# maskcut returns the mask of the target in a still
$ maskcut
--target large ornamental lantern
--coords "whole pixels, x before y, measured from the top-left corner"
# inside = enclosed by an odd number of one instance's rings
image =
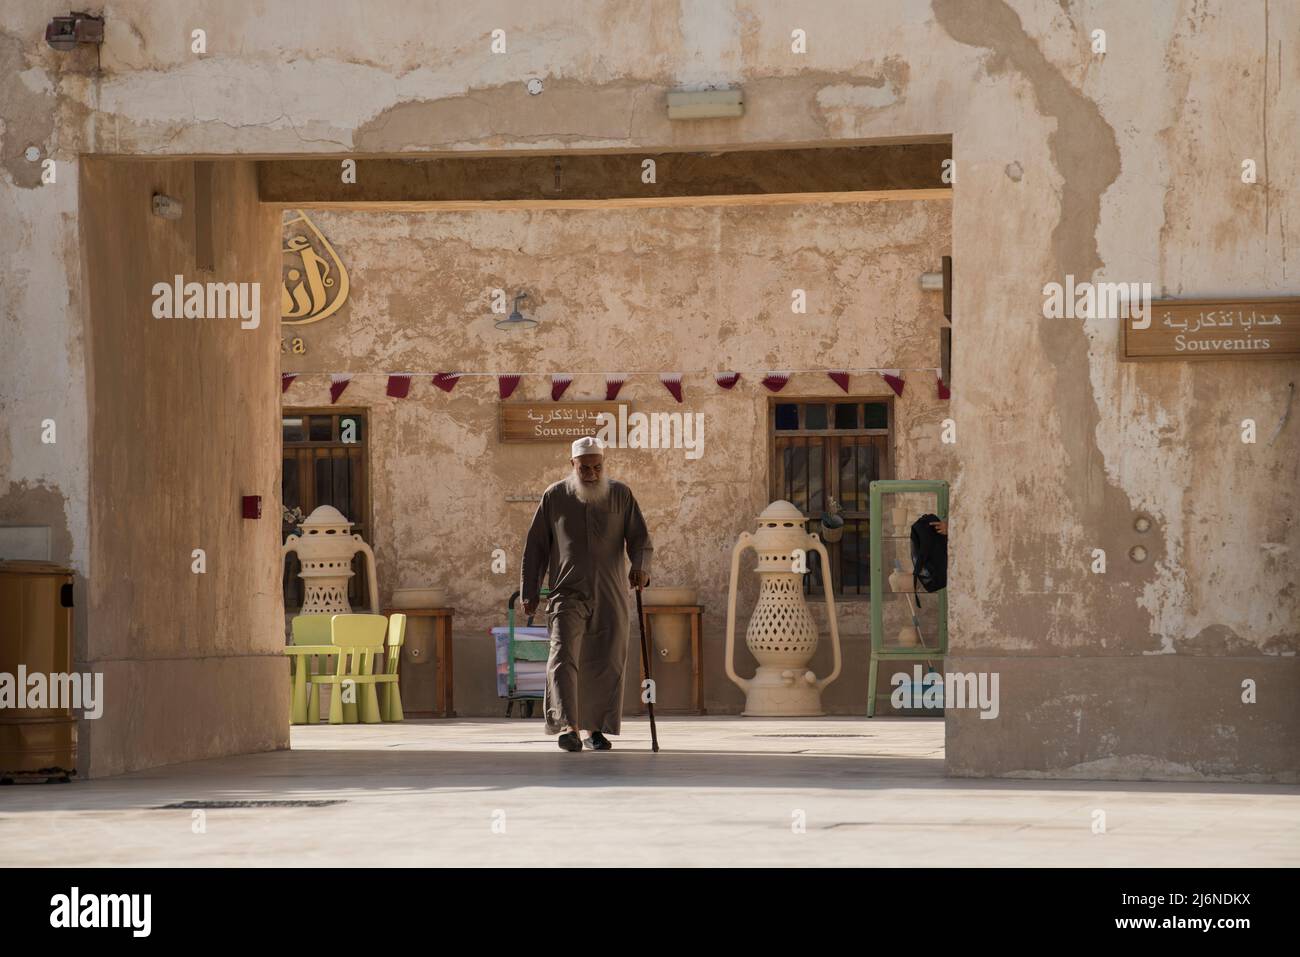
[[[304,604],[299,614],[348,614],[352,611],[347,596],[348,581],[354,574],[351,567],[354,554],[359,551],[365,555],[372,612],[379,615],[378,592],[374,555],[370,547],[360,536],[351,532],[352,523],[333,506],[323,505],[313,510],[300,526],[301,535],[287,537],[282,549],[283,556],[296,551],[301,565],[299,575],[305,583]]]
[[[760,516],[757,534],[742,533],[733,550],[728,601],[726,641],[726,675],[747,693],[745,716],[822,716],[821,691],[841,674],[841,652],[833,594],[828,586],[826,595],[833,646],[833,671],[821,680],[807,666],[818,646],[818,629],[803,598],[802,577],[807,568],[806,557],[811,551],[820,555],[824,573],[830,569],[828,553],[820,538],[805,531],[803,514],[787,500],[771,503]],[[746,547],[753,547],[758,557],[756,571],[760,577],[760,594],[746,634],[746,645],[759,663],[753,679],[740,678],[733,669],[734,631],[740,557]]]

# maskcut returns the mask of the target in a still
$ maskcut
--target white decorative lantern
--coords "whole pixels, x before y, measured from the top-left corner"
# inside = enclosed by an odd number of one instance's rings
[[[365,556],[373,614],[379,614],[379,597],[373,552],[360,536],[351,532],[352,523],[334,507],[325,505],[315,508],[301,526],[301,535],[287,537],[282,549],[282,557],[296,551],[301,564],[299,575],[305,583],[305,598],[300,614],[348,614],[352,611],[347,596],[348,581],[354,575],[351,566],[354,555],[360,550]]]
[[[823,688],[840,676],[841,652],[833,595],[828,586],[826,595],[833,647],[833,671],[822,680],[807,668],[819,641],[818,629],[805,602],[801,583],[808,552],[820,554],[824,574],[829,574],[829,556],[819,537],[804,531],[804,515],[790,502],[778,501],[769,505],[759,517],[759,529],[756,534],[742,533],[733,549],[728,602],[726,642],[726,674],[747,693],[744,716],[815,716],[824,714],[820,696]],[[735,617],[740,556],[745,547],[753,547],[758,557],[759,597],[746,634],[746,645],[759,663],[753,679],[739,678],[733,667]]]

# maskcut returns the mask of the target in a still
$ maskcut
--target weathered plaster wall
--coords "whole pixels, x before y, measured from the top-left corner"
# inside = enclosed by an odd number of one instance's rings
[[[954,596],[954,618],[961,623],[950,668],[1001,671],[1004,720],[984,723],[969,711],[949,719],[949,771],[967,774],[1008,773],[1130,777],[1298,777],[1295,731],[1300,724],[1295,510],[1281,507],[1278,491],[1298,484],[1300,450],[1292,420],[1271,447],[1264,442],[1283,416],[1295,361],[1118,364],[1116,322],[1056,323],[1035,316],[1037,282],[1066,276],[1152,281],[1157,296],[1278,295],[1297,291],[1286,253],[1297,213],[1295,164],[1272,164],[1268,186],[1242,184],[1241,161],[1253,156],[1262,169],[1276,136],[1296,136],[1295,63],[1278,58],[1277,36],[1295,37],[1295,10],[1257,5],[1172,7],[1156,21],[1142,7],[1062,9],[1045,25],[1039,17],[945,2],[934,5],[938,20],[953,38],[985,51],[988,78],[1013,77],[1019,92],[1053,126],[1039,147],[1046,156],[1015,157],[1034,177],[986,171],[995,196],[1026,211],[1028,219],[1005,251],[1025,272],[970,274],[971,259],[960,254],[971,207],[956,201],[955,234],[961,288],[995,314],[1025,316],[1023,322],[982,324],[1008,347],[974,358],[958,344],[959,410],[973,404],[986,413],[962,439],[955,538],[961,587]],[[1138,37],[1160,71],[1142,96],[1116,76],[1148,70],[1116,37]],[[1095,27],[1107,27],[1113,49],[1102,65],[1090,59],[1081,38]],[[1261,423],[1261,442],[1243,445],[1240,428],[1247,416]],[[998,536],[976,532],[1011,513],[1019,517]],[[1107,550],[1107,574],[1089,573],[1093,548]],[[1259,684],[1258,704],[1241,701],[1247,678]],[[1152,516],[1154,529],[1139,535],[1132,524],[1140,514]],[[1145,563],[1127,557],[1134,544],[1147,548]],[[1151,663],[1148,658],[1172,654],[1188,658]],[[1047,677],[1058,668],[1073,681]],[[1014,378],[1018,390],[995,388]],[[966,143],[957,133],[959,164]]]
[[[56,55],[38,39],[54,2],[7,6],[0,15],[0,48],[19,71],[4,70],[5,232],[47,276],[74,267],[69,225],[56,229],[27,195],[33,174],[15,158],[29,140],[63,151],[158,155],[372,153],[815,143],[952,134],[957,168],[952,237],[956,264],[954,413],[959,429],[953,538],[953,667],[1000,667],[1004,708],[998,722],[950,715],[949,770],[963,774],[1037,773],[1296,778],[1296,749],[1278,753],[1278,727],[1293,741],[1300,722],[1294,510],[1287,508],[1300,466],[1294,414],[1273,443],[1241,444],[1240,420],[1255,417],[1265,438],[1280,421],[1295,365],[1276,361],[1117,366],[1113,326],[1041,319],[1042,283],[1075,277],[1153,281],[1159,295],[1248,295],[1293,293],[1297,171],[1300,7],[1258,0],[1163,0],[1155,3],[916,0],[907,3],[635,2],[442,4],[358,14],[345,0],[321,0],[307,18],[296,7],[218,0],[161,6],[134,0],[104,4],[109,29],[98,76],[92,51]],[[44,467],[6,422],[15,475],[49,484],[63,499],[75,555],[88,494],[76,455]],[[748,102],[743,120],[669,124],[662,108],[666,88],[739,82]],[[46,320],[33,360],[45,363],[80,335],[76,282],[67,296],[5,307],[27,329]],[[1046,661],[1065,672],[1086,666],[1104,677],[1060,695],[1040,678]],[[1153,517],[1146,564],[1127,561],[1136,511]],[[30,379],[0,389],[34,415]],[[1167,748],[1151,730],[1184,720],[1178,749]],[[1121,691],[1136,667],[1148,677],[1140,703]],[[1241,704],[1240,677],[1259,681],[1258,705]],[[1110,555],[1105,577],[1088,571],[1094,547]],[[790,30],[808,31],[808,53],[790,54]],[[191,29],[208,30],[208,53],[190,53]],[[489,32],[507,30],[508,53],[489,53]],[[1260,183],[1239,181],[1245,158],[1257,160]],[[1092,30],[1107,30],[1108,53],[1090,51]],[[1203,708],[1187,716],[1176,704],[1192,694]],[[525,79],[545,80],[541,97],[527,96]],[[73,344],[70,389],[80,380]],[[1120,760],[1096,765],[1097,750]],[[1231,671],[1231,689],[1213,684]]]
[[[286,664],[279,635],[264,626],[280,613],[278,518],[279,451],[277,437],[259,424],[275,414],[279,260],[273,243],[276,215],[256,201],[254,164],[228,163],[212,171],[213,270],[200,270],[195,262],[195,164],[191,162],[130,163],[90,159],[82,164],[80,225],[86,248],[91,394],[91,565],[88,642],[81,656],[87,669],[104,672],[105,710],[97,721],[83,721],[83,762],[94,776],[196,758],[287,747]],[[180,273],[187,281],[260,282],[267,291],[260,328],[242,329],[238,319],[154,319],[152,287]],[[186,211],[179,221],[153,217],[149,207],[155,191],[177,198]],[[241,518],[239,497],[245,493],[264,497],[265,517],[257,521]],[[207,571],[195,574],[193,550],[203,549]]]
[[[55,128],[53,80],[29,62],[30,44],[5,31],[0,34],[0,264],[0,415],[0,526],[48,527],[51,560],[71,566],[75,572],[74,603],[84,605],[88,555],[87,396],[81,314],[83,301],[77,225],[78,173],[76,162],[58,162],[53,183],[41,186],[42,160],[69,155],[58,148],[65,132]],[[36,163],[22,157],[29,144],[42,148]],[[78,648],[85,639],[84,616],[76,617]],[[47,423],[52,423],[54,442],[43,441],[49,435]],[[36,553],[13,557],[45,558]]]
[[[311,215],[350,270],[351,298],[339,313],[318,323],[282,330],[304,340],[308,354],[282,358],[285,372],[531,371],[511,399],[549,400],[550,372],[580,372],[564,399],[604,399],[604,371],[641,371],[619,393],[631,410],[704,414],[703,455],[689,460],[683,450],[620,450],[609,454],[610,473],[632,485],[656,539],[655,584],[698,586],[705,607],[706,707],[739,712],[744,697],[725,677],[722,652],[731,545],[770,500],[765,370],[903,367],[910,383],[894,407],[896,477],[948,477],[951,448],[940,445],[938,424],[947,411],[935,389],[942,298],[919,289],[918,276],[937,267],[948,246],[950,203],[939,200],[808,206],[402,214],[318,210]],[[459,713],[497,715],[488,628],[504,622],[505,601],[517,585],[521,543],[536,503],[507,503],[506,496],[534,495],[568,471],[568,444],[499,443],[496,380],[466,376],[449,396],[420,379],[404,401],[385,397],[385,377],[361,375],[346,390],[340,404],[370,409],[370,480],[381,591],[436,583],[447,587],[457,611],[456,700]],[[826,694],[827,707],[842,713],[864,713],[868,639],[864,606],[842,605],[847,672]],[[489,292],[496,287],[530,292],[523,309],[541,324],[531,331],[495,330]],[[282,396],[285,406],[329,405],[327,375],[304,375]],[[686,706],[689,670],[685,662],[661,675],[662,707]],[[779,396],[845,396],[824,374],[797,375]],[[659,371],[685,371],[684,404],[677,405],[656,378]],[[893,396],[879,375],[854,377],[853,395]],[[741,382],[730,392],[717,387],[712,372],[743,369]],[[789,294],[797,287],[807,291],[808,314],[792,314]],[[756,576],[746,571],[742,629],[756,593]],[[509,555],[508,574],[489,570],[496,547]],[[830,668],[829,632],[816,666],[823,676]],[[753,674],[740,633],[739,673]]]

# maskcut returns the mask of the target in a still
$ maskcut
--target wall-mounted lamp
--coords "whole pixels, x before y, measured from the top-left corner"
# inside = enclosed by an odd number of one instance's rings
[[[46,26],[45,39],[52,48],[62,51],[74,50],[79,44],[102,44],[104,37],[104,19],[84,12],[73,11],[69,15],[53,17]]]
[[[520,292],[515,296],[513,310],[507,318],[496,322],[495,327],[502,330],[531,328],[539,325],[536,320],[524,317],[519,310],[518,305],[521,300],[529,297],[526,292]]]
[[[720,118],[733,118],[743,116],[744,112],[743,91],[739,89],[725,89],[723,90],[685,91],[671,92],[667,93],[667,112],[669,120],[682,120]]]

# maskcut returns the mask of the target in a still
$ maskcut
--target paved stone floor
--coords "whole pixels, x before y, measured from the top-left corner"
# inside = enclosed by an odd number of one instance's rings
[[[942,720],[833,718],[800,720],[666,717],[659,721],[661,753],[651,755],[645,719],[629,719],[612,753],[564,753],[542,732],[540,721],[470,720],[408,722],[396,725],[293,728],[293,750],[189,763],[88,782],[0,787],[0,865],[333,865],[341,856],[364,865],[839,865],[881,867],[929,865],[1167,866],[1294,865],[1300,862],[1300,786],[949,779],[943,776]],[[200,829],[191,810],[157,810],[157,805],[194,800],[322,800],[344,801],[328,807],[208,810]],[[1105,811],[1105,834],[1092,833],[1096,810]]]

